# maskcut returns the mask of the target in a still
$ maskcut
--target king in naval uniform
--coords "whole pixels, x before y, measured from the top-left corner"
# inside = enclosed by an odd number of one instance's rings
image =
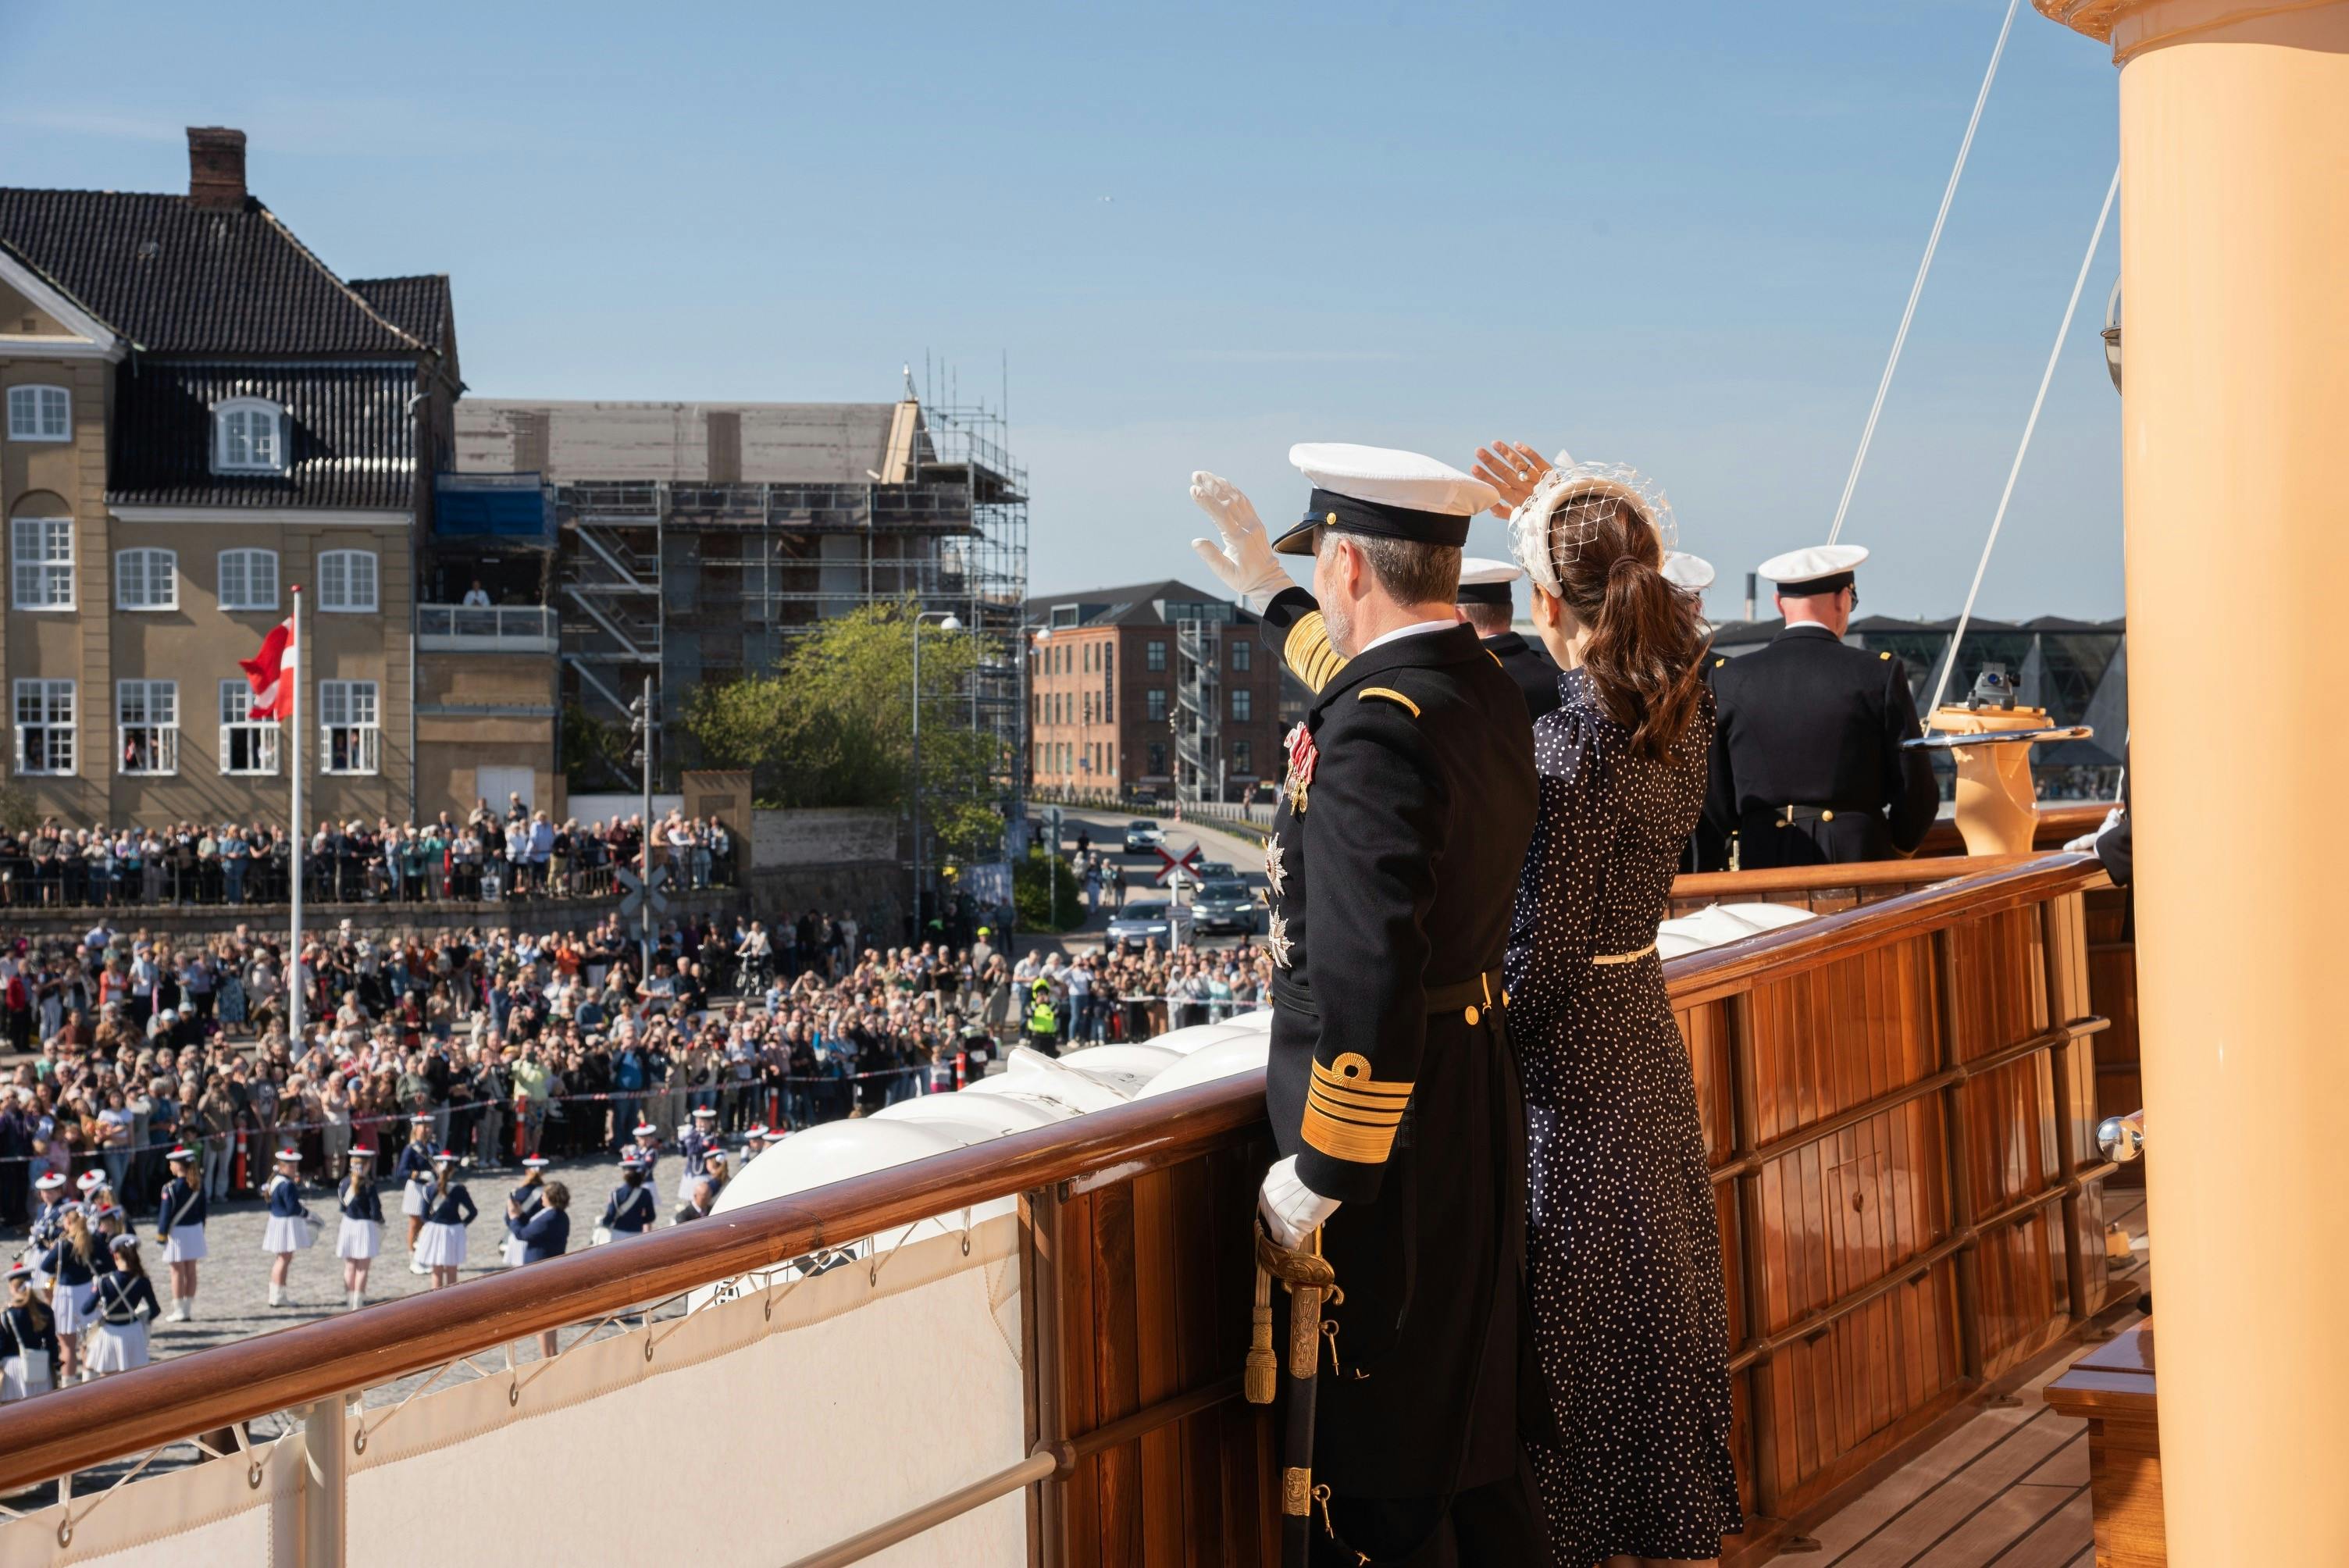
[[[1507,1037],[1501,975],[1512,897],[1537,808],[1530,730],[1522,693],[1453,610],[1460,551],[1471,515],[1494,502],[1489,487],[1427,457],[1377,449],[1312,444],[1289,454],[1315,485],[1305,520],[1271,544],[1247,498],[1213,475],[1195,475],[1193,495],[1216,521],[1223,540],[1194,542],[1212,569],[1264,615],[1265,635],[1315,694],[1288,746],[1288,788],[1266,863],[1273,906],[1267,944],[1276,966],[1267,1102],[1281,1156],[1265,1178],[1258,1208],[1275,1240],[1294,1248],[1318,1230],[1340,1290],[1337,1367],[1321,1376],[1312,1480],[1330,1491],[1316,1561],[1420,1564],[1537,1563],[1545,1549],[1519,1439],[1525,1175],[1525,1114]],[[1293,587],[1275,552],[1313,556],[1315,593]]]
[[[1837,863],[1889,859],[1914,851],[1938,814],[1939,790],[1925,754],[1900,746],[1921,732],[1904,663],[1889,652],[1857,649],[1843,643],[1857,600],[1855,570],[1868,552],[1857,545],[1833,544],[1792,552],[1762,563],[1759,573],[1777,583],[1776,602],[1786,625],[1765,647],[1737,658],[1709,655],[1707,670],[1718,709],[1704,820],[1716,834],[1733,835],[1740,869]]]

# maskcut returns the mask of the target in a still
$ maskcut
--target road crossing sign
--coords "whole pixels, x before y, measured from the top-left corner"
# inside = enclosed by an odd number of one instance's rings
[[[1162,846],[1154,851],[1164,863],[1154,874],[1156,884],[1166,887],[1178,873],[1196,882],[1198,875],[1198,866],[1203,859],[1199,846],[1194,842],[1179,857]]]
[[[621,868],[616,871],[617,881],[625,894],[620,905],[620,913],[625,918],[635,918],[645,906],[647,897],[652,914],[658,915],[667,913],[669,900],[658,891],[669,879],[670,867],[666,863],[653,867],[647,890],[646,880],[630,869]]]

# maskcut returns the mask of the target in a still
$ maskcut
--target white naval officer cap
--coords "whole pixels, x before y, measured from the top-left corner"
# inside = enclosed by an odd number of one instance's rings
[[[1314,485],[1304,519],[1274,542],[1277,553],[1310,554],[1313,528],[1324,525],[1354,532],[1458,547],[1466,542],[1470,519],[1500,500],[1493,487],[1438,459],[1415,452],[1346,443],[1301,443],[1291,447],[1288,459]]]
[[[1692,554],[1676,551],[1666,551],[1663,556],[1661,574],[1669,583],[1686,592],[1698,593],[1710,586],[1716,577],[1715,568],[1709,562]]]
[[[1772,557],[1758,567],[1758,574],[1777,583],[1779,593],[1788,596],[1804,596],[1834,593],[1852,584],[1854,570],[1869,557],[1867,548],[1851,544],[1827,544],[1807,547]]]
[[[1487,558],[1464,557],[1456,598],[1459,604],[1488,604],[1506,607],[1513,603],[1514,584],[1525,576],[1523,569],[1514,564]]]

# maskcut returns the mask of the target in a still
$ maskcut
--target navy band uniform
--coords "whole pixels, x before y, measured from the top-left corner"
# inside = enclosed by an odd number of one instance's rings
[[[1521,690],[1531,718],[1537,718],[1560,705],[1559,667],[1546,649],[1509,626],[1493,633],[1477,625],[1482,645]],[[1525,575],[1523,569],[1512,563],[1476,558],[1464,558],[1455,603],[1473,614],[1480,607],[1496,608],[1514,618],[1514,584]]]
[[[1939,789],[1926,756],[1899,744],[1921,733],[1904,662],[1890,653],[1849,647],[1832,626],[1795,621],[1760,650],[1734,658],[1710,654],[1706,674],[1714,692],[1718,717],[1704,819],[1714,833],[1733,837],[1740,869],[1854,862],[1894,858],[1914,851],[1938,815]],[[1835,595],[1853,584],[1852,569],[1867,556],[1862,547],[1837,545],[1795,552],[1764,563],[1761,573],[1779,582],[1781,597]]]

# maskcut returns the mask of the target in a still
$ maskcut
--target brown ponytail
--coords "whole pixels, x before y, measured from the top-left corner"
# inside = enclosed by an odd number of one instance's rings
[[[1594,696],[1606,716],[1631,732],[1631,750],[1640,757],[1659,760],[1679,743],[1696,717],[1701,697],[1701,661],[1706,641],[1697,603],[1661,576],[1662,545],[1652,522],[1630,494],[1604,483],[1561,502],[1552,514],[1549,545],[1564,603],[1590,632],[1582,655]]]

